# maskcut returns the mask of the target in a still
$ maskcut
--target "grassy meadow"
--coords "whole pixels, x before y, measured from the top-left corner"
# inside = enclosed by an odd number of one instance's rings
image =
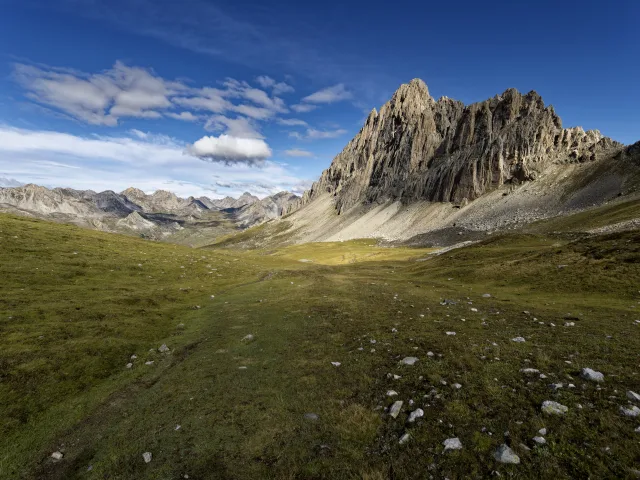
[[[630,406],[626,391],[640,392],[640,231],[587,238],[547,233],[495,235],[478,244],[436,256],[429,249],[384,248],[369,240],[238,251],[229,240],[200,250],[24,218],[0,215],[0,478],[15,479],[439,479],[486,478],[498,474],[512,478],[633,478],[640,466],[640,419],[621,416],[619,406]],[[498,464],[492,453],[506,442],[520,458],[519,465]],[[540,412],[543,400],[554,400],[570,408],[564,416],[550,416]],[[598,384],[579,378],[584,366],[604,373],[605,382]],[[444,451],[443,441],[458,436],[464,448]],[[396,399],[405,402],[397,419],[386,411]],[[542,427],[547,429],[544,446],[532,441]],[[419,407],[425,415],[408,424],[408,414]],[[400,363],[408,355],[419,358],[413,366]],[[521,372],[525,367],[540,370],[534,375]],[[153,454],[149,464],[142,459],[145,451]],[[50,457],[56,450],[64,455],[60,461]],[[162,343],[169,347],[169,353],[157,352]],[[554,392],[549,384],[564,384]]]

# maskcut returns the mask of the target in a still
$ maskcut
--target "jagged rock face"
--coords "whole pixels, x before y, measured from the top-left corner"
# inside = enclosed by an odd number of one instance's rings
[[[586,132],[580,128],[564,129],[552,106],[547,107],[535,91],[524,95],[513,89],[483,102],[468,105],[443,97],[436,101],[430,95],[424,82],[416,79],[400,87],[380,112],[372,111],[362,129],[333,161],[331,165],[304,195],[301,205],[326,192],[335,194],[337,211],[341,211],[357,204],[398,199],[408,202],[418,199],[441,202],[459,202],[475,199],[490,190],[506,183],[532,180],[551,163],[592,161],[603,156],[610,156],[622,149],[621,145],[593,130]]]
[[[228,209],[236,209],[244,207],[260,201],[258,197],[254,196],[247,192],[244,192],[240,197],[236,199],[228,196],[222,199],[216,200],[211,200],[205,197],[208,202],[209,208],[221,210]]]
[[[279,218],[288,212],[291,206],[298,203],[300,199],[297,195],[287,192],[281,192],[244,206],[237,212],[236,216],[243,226],[248,227],[269,220]]]
[[[21,187],[9,188],[4,188],[0,189],[0,204],[6,204],[24,210],[35,212],[46,215],[57,214],[63,214],[76,215],[88,217],[96,215],[98,212],[94,207],[83,200],[83,192],[68,189],[58,188],[52,190],[33,184],[29,184]]]

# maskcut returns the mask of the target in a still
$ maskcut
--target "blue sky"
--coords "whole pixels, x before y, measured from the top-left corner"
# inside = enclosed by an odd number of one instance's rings
[[[262,196],[286,189],[301,193],[357,132],[369,110],[380,107],[401,84],[417,77],[424,79],[433,97],[444,95],[470,103],[483,100],[511,88],[538,91],[563,119],[563,125],[595,128],[625,144],[640,140],[640,36],[637,32],[640,4],[635,1],[554,1],[362,2],[358,1],[280,2],[181,0],[0,0],[0,177],[50,186],[120,190],[132,185],[149,192],[161,188],[183,195],[225,196],[249,191]]]

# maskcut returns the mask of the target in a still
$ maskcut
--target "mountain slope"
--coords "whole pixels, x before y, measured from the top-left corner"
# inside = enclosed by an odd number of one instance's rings
[[[260,229],[260,243],[296,243],[344,240],[369,237],[401,242],[419,240],[434,244],[450,244],[462,239],[477,239],[488,232],[516,228],[541,219],[573,213],[614,201],[638,197],[640,193],[640,143],[626,147],[593,130],[585,132],[581,127],[564,129],[552,106],[545,106],[540,96],[534,92],[523,95],[512,88],[488,100],[467,106],[445,97],[435,101],[422,81],[415,80],[402,86],[378,112],[373,110],[362,128],[299,201],[291,207],[280,225]]]

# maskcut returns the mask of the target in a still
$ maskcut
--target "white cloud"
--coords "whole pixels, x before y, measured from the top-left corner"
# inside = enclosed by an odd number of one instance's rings
[[[288,150],[284,150],[286,151],[284,152],[287,156],[296,157],[313,157],[313,153],[305,150],[299,149],[292,149]]]
[[[259,76],[255,79],[259,85],[264,88],[268,88],[273,87],[276,83],[276,81],[272,78],[268,76],[264,75],[263,76]]]
[[[2,177],[19,178],[22,182],[35,183],[50,187],[60,186],[82,189],[121,191],[130,186],[135,186],[148,193],[160,189],[170,190],[183,197],[206,195],[213,197],[238,196],[246,190],[261,197],[285,190],[296,191],[309,182],[291,173],[283,165],[267,160],[260,164],[237,162],[233,163],[207,162],[185,153],[185,144],[169,137],[138,131],[129,136],[107,137],[83,137],[56,132],[19,129],[0,125],[0,170]],[[221,187],[215,184],[221,181],[228,182],[230,187]]]
[[[287,93],[291,93],[295,91],[295,89],[290,85],[284,82],[279,82],[273,86],[272,91],[274,95],[279,95]]]
[[[319,107],[315,106],[317,105],[307,104],[293,104],[295,105],[291,105],[291,109],[299,113],[303,113],[312,111]]]
[[[254,105],[239,105],[233,107],[233,111],[252,118],[258,120],[265,120],[271,118],[275,115],[274,111],[266,108],[253,106]]]
[[[314,104],[331,103],[352,98],[352,94],[345,88],[344,84],[338,84],[324,89],[323,89],[303,98],[303,102],[316,103]]]
[[[172,113],[170,112],[166,114],[167,116],[178,120],[194,122],[199,120],[199,117],[190,112],[186,111],[182,111],[184,112],[176,113]]]
[[[229,136],[243,138],[257,138],[261,139],[265,137],[256,129],[255,123],[245,117],[230,118],[222,115],[217,115],[208,119],[205,125],[205,130],[216,131],[222,131]]]
[[[231,102],[224,98],[225,92],[215,88],[207,87],[200,89],[192,90],[190,93],[194,96],[182,96],[174,98],[173,102],[178,105],[191,108],[195,110],[207,110],[216,113],[221,113],[227,110],[233,106]]]
[[[290,118],[292,119],[282,119],[281,118],[277,119],[277,121],[280,125],[291,126],[308,126],[307,122],[304,121],[300,119]]]
[[[263,75],[256,78],[256,82],[263,88],[267,89],[271,88],[274,95],[281,95],[281,94],[294,92],[295,90],[292,86],[284,82],[277,82],[273,78]]]
[[[329,130],[319,130],[312,128],[307,128],[304,134],[297,132],[290,132],[288,136],[299,139],[308,139],[310,140],[335,138],[343,135],[347,133],[347,131],[343,129]]]
[[[253,138],[240,138],[227,135],[220,135],[219,137],[211,136],[206,136],[201,138],[192,145],[188,146],[186,151],[190,154],[200,158],[229,163],[234,163],[238,162],[250,164],[259,164],[267,158],[271,157],[271,150],[264,140]]]
[[[167,81],[155,75],[152,71],[137,67],[129,67],[118,60],[110,70],[97,74],[87,74],[64,69],[18,64],[14,65],[14,75],[19,84],[27,91],[27,97],[37,103],[48,106],[91,124],[113,126],[117,125],[119,119],[124,117],[157,118],[161,116],[160,112],[171,107],[170,97],[186,89],[184,85],[178,82]]]

